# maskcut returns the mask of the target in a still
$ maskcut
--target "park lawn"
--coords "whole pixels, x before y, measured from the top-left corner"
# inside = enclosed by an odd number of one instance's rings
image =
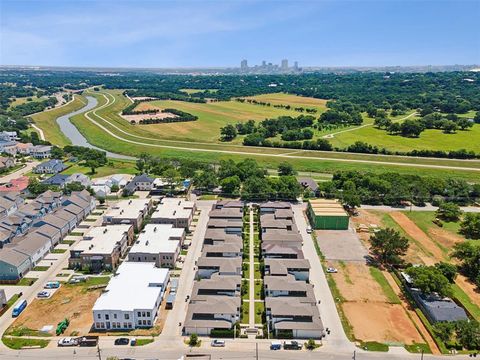
[[[184,89],[180,89],[179,91],[183,92],[189,95],[192,94],[199,93],[209,90],[207,91],[212,92],[214,93],[218,91],[218,89],[193,89],[188,88]]]
[[[249,322],[249,302],[245,301],[242,301],[242,310],[240,322],[242,324],[248,324]]]
[[[303,107],[314,108],[318,110],[317,114],[312,114],[318,116],[319,114],[327,109],[326,104],[328,100],[315,98],[311,97],[305,97],[291,94],[283,93],[272,93],[268,94],[264,94],[248,97],[246,98],[264,102],[268,102],[276,105],[280,104],[285,105],[290,105],[296,107]]]
[[[101,167],[96,169],[96,173],[91,177],[96,178],[103,177],[116,174],[128,174],[135,175],[137,171],[136,172],[135,165],[135,161],[129,160],[109,159],[107,165]],[[61,173],[69,175],[75,173],[80,173],[85,174],[91,176],[91,168],[84,166],[79,163],[75,163]]]
[[[30,96],[32,97],[20,97],[16,98],[10,103],[9,108],[10,110],[19,105],[21,105],[28,102],[39,102],[47,99],[46,97],[42,98],[40,98],[36,96]],[[27,101],[28,98],[29,98],[33,99],[31,101]]]
[[[254,297],[257,301],[257,299],[261,299],[262,297],[263,281],[257,279],[255,280],[254,291]]]
[[[33,121],[39,128],[43,130],[46,140],[51,142],[53,144],[62,147],[71,144],[71,141],[64,135],[56,121],[57,118],[61,116],[72,112],[82,108],[86,103],[86,99],[80,95],[74,95],[74,99],[72,102],[65,106],[36,114],[32,116]]]
[[[344,170],[371,171],[377,173],[397,171],[398,173],[434,176],[442,178],[451,177],[464,179],[468,181],[479,181],[477,172],[465,170],[436,169],[420,168],[411,168],[407,166],[359,163],[341,162],[324,159],[332,153],[317,153],[318,159],[281,158],[276,155],[290,151],[286,149],[280,149],[241,147],[236,147],[211,144],[195,144],[195,147],[206,151],[195,151],[193,156],[196,160],[208,162],[230,159],[238,161],[247,158],[254,158],[262,165],[272,169],[282,162],[287,161],[293,164],[297,171],[303,171],[325,173],[331,173]],[[127,155],[137,156],[143,152],[149,153],[156,156],[192,159],[191,141],[168,142],[153,138],[149,136],[151,140],[139,139],[121,132],[92,114],[91,116],[112,132],[120,135],[127,140],[144,142],[146,144],[135,144],[117,139],[108,134],[86,119],[85,115],[81,114],[72,118],[73,122],[79,130],[92,144],[113,152],[117,152]],[[122,119],[118,119],[121,108],[117,108],[116,112],[108,109],[117,107],[117,100],[113,105],[100,110],[98,114],[104,116],[116,126],[125,131],[129,131],[133,128],[137,129],[141,126],[132,126]],[[111,97],[120,98],[128,101],[119,91],[113,91]],[[99,93],[94,94],[99,100],[99,106],[105,103],[106,99]],[[233,149],[245,152],[250,154],[235,154]],[[176,148],[167,148],[158,146],[172,146]],[[418,163],[423,160],[415,159]],[[264,108],[261,106],[250,105],[257,107]]]
[[[421,133],[418,138],[408,138],[400,136],[389,135],[385,130],[378,129],[372,126],[364,127],[356,130],[335,135],[330,141],[334,147],[345,147],[352,144],[357,141],[362,141],[392,151],[410,151],[414,149],[421,150],[441,150],[446,151],[464,149],[471,151],[480,152],[480,124],[475,124],[470,130],[460,131],[460,130],[453,134],[445,134],[440,130],[428,129]]]

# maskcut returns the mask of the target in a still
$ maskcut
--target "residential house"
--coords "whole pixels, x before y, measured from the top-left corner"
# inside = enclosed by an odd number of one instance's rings
[[[175,227],[179,227],[183,228],[188,229],[193,219],[193,216],[196,209],[195,203],[176,198],[164,198],[160,203],[157,208],[154,212],[151,217],[151,222],[158,224],[171,224]]]
[[[27,176],[21,176],[21,177],[14,179],[10,180],[10,181],[3,185],[0,185],[0,193],[15,192],[22,192],[28,187],[29,179]]]
[[[196,263],[197,267],[197,274],[198,278],[210,278],[214,274],[218,273],[220,275],[236,275],[241,276],[242,272],[242,257],[203,257],[203,256],[198,259]]]
[[[141,174],[143,175],[138,175],[133,178],[124,188],[125,193],[129,195],[133,194],[136,191],[151,191],[153,187],[154,178],[152,178],[145,174]]]
[[[52,146],[46,145],[35,145],[30,148],[30,155],[35,158],[40,159],[45,159],[50,157],[51,155]]]
[[[298,183],[305,189],[303,190],[307,190],[311,192],[316,196],[320,195],[319,194],[319,187],[318,185],[312,178],[308,177],[301,177],[297,178]]]
[[[66,169],[66,167],[62,161],[57,159],[52,159],[48,161],[47,161],[36,166],[33,170],[34,173],[43,174],[56,174]]]
[[[29,256],[15,250],[7,247],[3,247],[0,251],[0,281],[15,282],[22,278],[32,267]]]
[[[153,206],[152,199],[131,199],[129,200],[123,200],[117,203],[107,210],[103,217],[103,224],[132,224],[136,230],[140,229],[145,218],[149,213]]]
[[[309,278],[310,265],[308,259],[287,259],[271,258],[267,258],[264,262],[266,276],[276,276],[281,277],[286,276],[290,274],[294,276],[296,280],[300,280],[307,281]]]
[[[14,166],[14,159],[11,157],[0,157],[0,170],[6,170]]]

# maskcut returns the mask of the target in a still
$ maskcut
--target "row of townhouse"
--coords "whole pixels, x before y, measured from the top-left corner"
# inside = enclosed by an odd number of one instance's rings
[[[170,224],[177,228],[183,228],[188,229],[192,223],[196,208],[195,202],[177,198],[169,198],[163,197],[151,217],[151,223],[160,224]]]
[[[8,154],[14,156],[18,154],[26,155],[30,155],[38,159],[43,159],[47,158],[51,156],[51,152],[52,146],[48,145],[34,145],[30,143],[21,143],[14,140],[0,140],[0,151]]]
[[[69,197],[64,197],[59,193],[47,191],[28,204],[21,205],[16,213],[1,220],[0,226],[1,232],[9,234],[0,251],[0,281],[11,282],[16,282],[30,270],[57,244],[95,208],[95,200],[86,190],[79,192],[73,192]]]
[[[241,305],[241,284],[243,244],[242,238],[243,216],[244,203],[237,201],[223,201],[215,203],[209,214],[210,218],[208,222],[201,255],[196,263],[197,268],[196,279],[189,305],[184,326],[184,333],[189,334],[210,335],[213,329],[231,330],[240,319]]]
[[[160,217],[151,216],[149,225],[142,226],[146,216],[153,212],[153,204],[151,199],[126,200],[115,205],[104,215],[104,224],[116,224],[103,226],[113,228],[123,226],[129,226],[133,229],[140,231],[137,238],[132,241],[131,248],[125,256],[128,260],[122,262],[104,292],[96,302],[93,308],[94,328],[98,330],[126,330],[134,328],[147,328],[153,326],[158,316],[158,312],[167,289],[170,277],[169,269],[174,268],[185,238],[187,231],[195,210],[195,204],[178,199],[169,199],[160,203],[158,207],[167,207],[175,209],[180,206],[189,210],[187,219],[191,219],[186,223],[176,221],[159,221]],[[109,240],[111,244],[119,245],[118,255],[124,255],[120,248],[120,242]],[[87,249],[90,254],[94,253],[98,256],[94,246]],[[107,253],[113,248],[110,244]],[[78,256],[82,257],[85,251]]]
[[[172,192],[177,194],[181,193],[185,193],[190,185],[190,180],[185,180],[178,182],[172,184],[171,182],[161,178],[155,178],[151,177],[146,174],[142,174],[134,177],[124,188],[124,192],[126,195],[130,195],[137,191],[146,191],[150,192],[150,195],[158,195],[171,194]]]
[[[293,212],[289,203],[281,202],[269,202],[260,205],[260,234],[262,242],[262,250],[261,254],[265,265],[264,287],[266,318],[268,331],[279,337],[290,336],[297,338],[323,338],[324,330],[313,289],[313,287],[309,282],[309,262],[304,258],[302,249],[303,241],[295,223]]]

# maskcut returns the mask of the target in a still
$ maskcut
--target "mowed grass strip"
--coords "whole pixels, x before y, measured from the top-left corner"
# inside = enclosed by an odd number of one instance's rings
[[[400,304],[402,303],[400,299],[396,293],[394,291],[386,279],[382,272],[382,271],[377,268],[373,267],[369,267],[369,270],[371,275],[380,286],[381,287],[384,294],[387,298],[389,303],[394,304]]]
[[[56,121],[58,117],[65,115],[80,109],[87,103],[85,97],[78,95],[74,95],[74,100],[67,105],[50,111],[46,111],[32,116],[33,121],[39,128],[43,130],[46,140],[51,142],[51,143],[61,147],[71,144],[71,141],[64,135]]]

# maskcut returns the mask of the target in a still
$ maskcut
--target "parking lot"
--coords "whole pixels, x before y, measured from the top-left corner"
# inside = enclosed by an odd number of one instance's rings
[[[350,261],[365,262],[366,256],[369,254],[367,250],[361,242],[357,234],[353,230],[349,229],[350,230],[317,230],[316,235],[318,243],[323,254],[327,260],[336,261]]]

